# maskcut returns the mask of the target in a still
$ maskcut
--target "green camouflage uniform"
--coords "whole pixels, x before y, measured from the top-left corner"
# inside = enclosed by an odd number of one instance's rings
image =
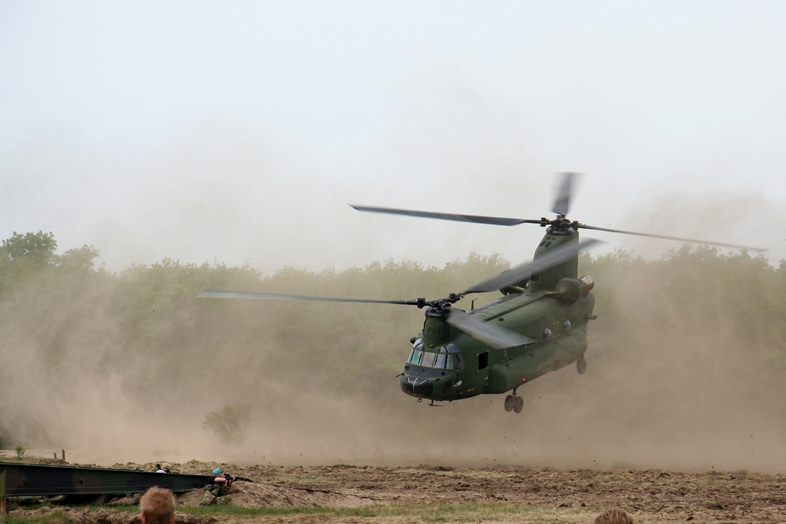
[[[212,483],[207,485],[201,502],[200,501],[200,506],[206,506],[211,504],[219,497],[226,495],[228,492],[231,485],[231,481],[229,478],[227,484],[219,483]]]

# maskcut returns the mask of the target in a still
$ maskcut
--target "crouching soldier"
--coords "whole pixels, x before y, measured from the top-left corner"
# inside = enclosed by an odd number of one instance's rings
[[[233,481],[233,477],[224,473],[220,468],[213,469],[214,478],[206,487],[200,506],[207,506],[214,502],[217,498],[225,495],[228,493]]]

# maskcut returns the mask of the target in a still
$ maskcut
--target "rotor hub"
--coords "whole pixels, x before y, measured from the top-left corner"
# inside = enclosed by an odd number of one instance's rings
[[[565,215],[559,214],[555,219],[551,220],[543,216],[540,223],[541,227],[549,227],[548,232],[559,235],[576,233],[575,232],[579,227],[579,221],[572,221],[566,218]]]
[[[444,307],[439,307],[431,306],[426,310],[425,314],[427,317],[438,318],[447,318],[449,315],[449,305]]]
[[[426,312],[427,316],[446,316],[449,314],[449,310],[452,304],[458,301],[464,297],[464,293],[452,293],[446,298],[429,301],[423,301],[422,305],[418,304],[418,307],[421,308],[425,306],[430,306]]]

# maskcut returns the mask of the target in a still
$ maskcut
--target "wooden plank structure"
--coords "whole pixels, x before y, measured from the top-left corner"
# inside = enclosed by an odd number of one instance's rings
[[[0,474],[0,516],[3,516],[7,514],[6,499],[5,486],[6,472],[2,471]]]
[[[157,473],[138,470],[129,470],[105,468],[40,465],[0,462],[0,477],[5,477],[5,491],[7,497],[75,495],[128,494],[141,493],[154,486],[167,488],[176,493],[182,493],[205,487],[215,476],[210,475],[190,475]]]

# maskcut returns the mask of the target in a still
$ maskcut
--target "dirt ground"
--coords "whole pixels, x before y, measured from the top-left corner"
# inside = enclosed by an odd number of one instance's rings
[[[654,470],[632,471],[567,471],[524,469],[456,469],[428,466],[392,468],[337,465],[322,467],[286,467],[264,466],[226,467],[230,473],[250,478],[256,482],[235,482],[231,494],[230,505],[253,508],[331,507],[335,508],[384,506],[393,510],[380,515],[365,517],[297,513],[246,517],[216,515],[202,518],[179,512],[178,523],[205,524],[212,521],[275,523],[303,522],[328,524],[338,522],[386,524],[440,520],[450,521],[541,522],[590,522],[605,509],[620,507],[633,514],[636,522],[786,522],[786,477],[736,472],[715,472],[685,473]],[[70,517],[73,522],[108,522],[114,524],[132,524],[135,518],[129,514],[120,519],[76,508]],[[175,471],[186,473],[204,473],[210,465],[192,462],[175,466]],[[180,506],[197,505],[201,497],[201,490],[178,497]],[[467,510],[440,516],[437,504],[459,505]],[[429,517],[419,516],[418,507],[428,508]],[[28,514],[26,510],[15,510],[16,515]],[[476,507],[486,508],[486,513],[477,513]],[[395,508],[411,508],[406,512],[396,512]],[[538,511],[527,511],[530,506]]]

